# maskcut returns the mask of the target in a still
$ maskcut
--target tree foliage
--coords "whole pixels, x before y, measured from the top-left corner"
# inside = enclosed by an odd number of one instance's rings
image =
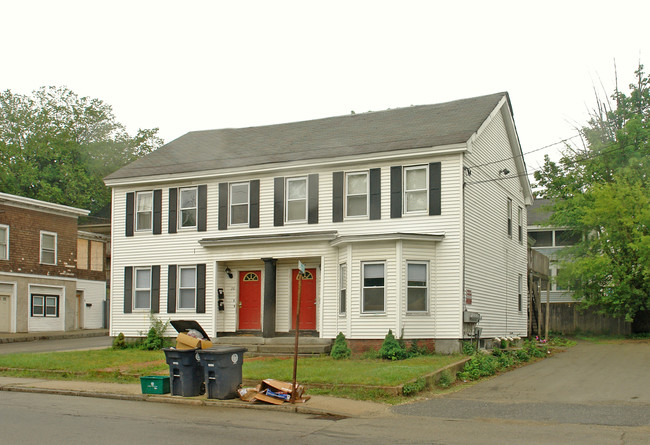
[[[157,133],[158,129],[141,129],[132,137],[115,118],[111,106],[98,99],[79,96],[65,87],[43,87],[29,95],[14,94],[9,90],[0,93],[0,190],[7,193],[98,211],[110,203],[110,191],[103,183],[104,177],[124,165],[156,149],[163,144]]]
[[[598,100],[587,124],[581,131],[583,147],[568,146],[559,162],[552,162],[547,156],[541,171],[535,173],[538,184],[544,188],[543,196],[553,200],[553,213],[549,222],[555,226],[572,228],[582,233],[582,241],[562,253],[558,282],[574,291],[574,298],[582,300],[583,306],[611,316],[623,316],[631,322],[638,312],[650,309],[650,172],[650,81],[641,64],[636,72],[636,83],[629,85],[629,94],[617,90],[608,101]]]

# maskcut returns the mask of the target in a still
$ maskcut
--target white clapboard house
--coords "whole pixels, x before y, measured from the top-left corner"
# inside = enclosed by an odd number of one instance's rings
[[[150,327],[151,312],[159,319],[194,319],[212,336],[251,335],[262,337],[286,336],[294,330],[299,260],[307,267],[302,283],[300,328],[305,334],[330,339],[342,331],[354,346],[381,341],[389,330],[406,339],[424,339],[440,350],[456,350],[460,340],[478,332],[483,337],[526,335],[526,207],[533,201],[507,92],[450,102],[268,126],[190,132],[105,178],[113,193],[112,225],[111,335],[138,336]]]

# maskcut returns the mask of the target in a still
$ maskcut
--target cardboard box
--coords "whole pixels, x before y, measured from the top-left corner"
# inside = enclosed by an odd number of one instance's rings
[[[205,349],[209,348],[213,346],[212,342],[208,340],[201,340],[190,336],[182,332],[178,334],[177,339],[176,349],[186,350],[189,349]]]

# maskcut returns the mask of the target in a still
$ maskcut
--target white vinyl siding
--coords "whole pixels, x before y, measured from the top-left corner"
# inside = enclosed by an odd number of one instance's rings
[[[57,265],[57,234],[52,232],[48,232],[40,231],[40,264]]]
[[[152,230],[153,206],[153,191],[136,192],[136,231],[148,231]]]

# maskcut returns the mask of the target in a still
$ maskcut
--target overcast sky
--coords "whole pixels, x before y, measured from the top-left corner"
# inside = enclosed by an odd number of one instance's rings
[[[594,105],[594,87],[609,94],[614,88],[614,59],[618,68],[619,86],[629,84],[639,61],[650,64],[650,1],[448,1],[223,1],[68,1],[0,0],[3,39],[0,67],[0,89],[27,94],[43,85],[64,85],[81,95],[99,98],[112,106],[117,118],[132,134],[139,128],[158,127],[166,143],[193,130],[264,125],[416,105],[436,103],[508,90],[524,153],[575,135],[574,127],[587,121],[587,109]],[[557,158],[557,146],[526,156],[529,172],[538,167],[544,154]]]

